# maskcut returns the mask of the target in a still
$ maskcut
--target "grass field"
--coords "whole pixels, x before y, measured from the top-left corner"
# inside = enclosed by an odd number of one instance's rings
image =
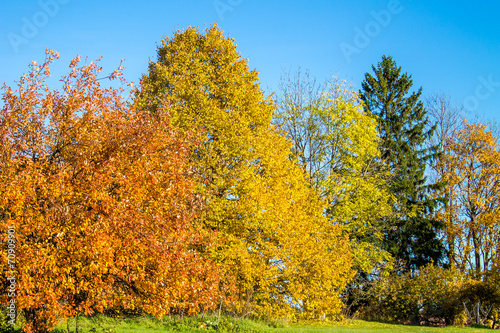
[[[329,332],[336,333],[361,332],[436,332],[449,333],[456,332],[471,333],[488,331],[484,328],[454,327],[438,328],[388,324],[355,320],[338,323],[320,324],[272,324],[250,320],[239,320],[228,318],[221,318],[220,322],[214,317],[204,318],[203,320],[190,318],[181,321],[175,320],[160,322],[154,319],[147,318],[125,319],[116,319],[104,317],[95,318],[79,318],[79,332],[104,333],[124,333],[179,332],[272,332],[311,333],[318,332],[325,333]],[[55,332],[59,333],[66,332],[66,323],[60,323]],[[70,322],[71,333],[75,331],[74,318]]]

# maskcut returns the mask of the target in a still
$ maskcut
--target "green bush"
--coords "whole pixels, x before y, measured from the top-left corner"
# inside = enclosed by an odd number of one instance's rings
[[[0,333],[8,333],[15,332],[15,331],[12,326],[7,322],[11,319],[7,316],[7,310],[6,306],[2,306],[4,305],[0,306]]]

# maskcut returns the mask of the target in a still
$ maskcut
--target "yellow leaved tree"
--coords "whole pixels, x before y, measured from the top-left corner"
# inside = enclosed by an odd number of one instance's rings
[[[143,77],[141,91],[137,94],[136,105],[158,115],[162,107],[168,106],[175,125],[184,130],[196,130],[199,134],[203,145],[192,150],[191,161],[201,180],[198,184],[198,193],[204,196],[206,208],[196,222],[207,230],[219,231],[218,249],[207,254],[233,272],[239,288],[238,301],[234,305],[235,311],[245,314],[315,317],[339,312],[342,306],[339,295],[352,276],[349,244],[340,225],[334,225],[323,215],[326,205],[309,185],[308,177],[294,159],[290,157],[291,144],[271,122],[276,108],[273,101],[264,95],[258,84],[258,72],[248,69],[248,64],[237,51],[233,40],[224,36],[218,26],[214,25],[200,33],[196,28],[190,27],[183,31],[176,31],[172,37],[164,39],[158,49],[158,60],[150,63],[148,74]]]
[[[378,276],[387,274],[392,265],[392,256],[381,247],[386,226],[383,222],[383,218],[392,215],[391,203],[394,199],[388,190],[389,174],[380,161],[379,139],[374,118],[363,110],[358,94],[349,84],[334,77],[319,86],[309,74],[298,69],[292,76],[285,71],[280,84],[280,93],[277,99],[279,107],[274,123],[283,128],[293,143],[293,152],[312,181],[312,185],[328,203],[326,215],[330,220],[344,225],[344,230],[349,236],[354,261],[353,266],[358,272],[356,279],[350,284],[347,293],[349,307],[354,311],[358,299],[366,297],[366,287]]]

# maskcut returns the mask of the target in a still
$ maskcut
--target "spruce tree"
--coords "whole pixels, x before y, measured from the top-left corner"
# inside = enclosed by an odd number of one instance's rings
[[[381,138],[381,161],[393,172],[393,179],[388,185],[396,200],[393,217],[387,221],[387,230],[384,241],[385,247],[396,259],[404,262],[406,269],[413,271],[431,262],[439,263],[444,256],[444,248],[437,236],[443,224],[431,217],[440,200],[433,194],[442,184],[427,184],[425,173],[426,164],[437,155],[437,148],[426,144],[434,131],[434,127],[430,126],[426,111],[420,98],[423,88],[410,93],[413,82],[408,73],[401,74],[401,69],[391,57],[383,56],[382,60],[376,67],[372,66],[375,76],[366,72],[360,93],[360,97],[364,103],[365,111],[377,117],[379,134]]]

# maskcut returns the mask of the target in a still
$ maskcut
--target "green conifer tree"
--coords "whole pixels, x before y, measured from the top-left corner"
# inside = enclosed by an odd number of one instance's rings
[[[433,194],[442,184],[428,184],[425,175],[426,164],[438,155],[437,147],[430,147],[425,143],[433,135],[434,127],[430,127],[427,113],[420,99],[422,88],[415,92],[410,92],[413,82],[408,73],[401,74],[401,69],[391,57],[383,56],[382,60],[376,67],[372,66],[375,76],[366,72],[360,93],[360,97],[364,103],[365,111],[375,115],[378,120],[378,129],[381,140],[381,161],[389,167],[394,176],[388,187],[397,199],[394,209],[396,214],[388,222],[384,242],[387,249],[395,258],[404,261],[406,269],[414,270],[430,262],[440,263],[444,255],[444,247],[438,237],[439,232],[443,226],[442,223],[432,218],[432,213],[441,201]]]

